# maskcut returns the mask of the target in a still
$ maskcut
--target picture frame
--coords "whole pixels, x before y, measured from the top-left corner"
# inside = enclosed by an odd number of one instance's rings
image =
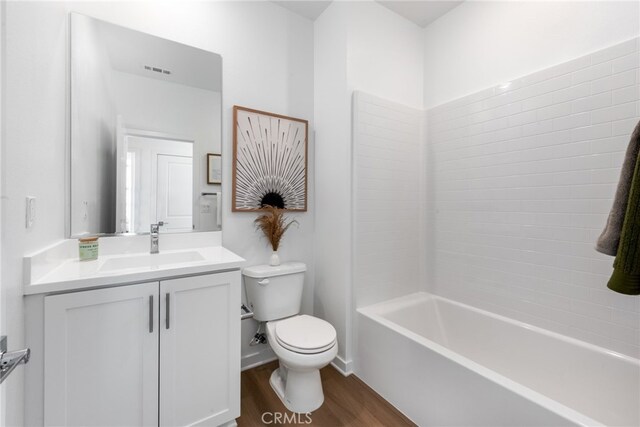
[[[235,105],[233,109],[232,212],[253,211],[261,211],[266,204],[292,212],[307,212],[308,168],[308,124],[307,120]]]
[[[207,155],[207,184],[222,184],[222,159],[221,154],[209,153]]]

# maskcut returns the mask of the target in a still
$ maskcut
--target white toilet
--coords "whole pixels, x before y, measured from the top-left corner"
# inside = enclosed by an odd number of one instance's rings
[[[279,359],[280,367],[271,374],[270,384],[288,410],[298,413],[305,413],[314,411],[322,405],[324,398],[319,370],[335,358],[338,348],[335,328],[329,323],[316,317],[305,315],[299,315],[304,281],[305,263],[291,262],[275,266],[261,265],[243,269],[248,302],[254,314],[254,319],[267,322],[266,326],[268,342]]]

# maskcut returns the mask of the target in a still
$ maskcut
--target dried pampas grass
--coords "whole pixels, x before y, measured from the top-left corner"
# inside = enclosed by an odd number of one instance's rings
[[[273,251],[277,251],[281,240],[284,234],[293,223],[297,224],[296,220],[286,218],[284,215],[283,210],[269,205],[265,205],[264,208],[266,212],[262,214],[254,221],[256,228],[262,231],[270,243]]]

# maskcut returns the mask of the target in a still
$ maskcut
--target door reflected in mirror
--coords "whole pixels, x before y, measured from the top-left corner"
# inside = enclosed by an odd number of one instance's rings
[[[210,179],[208,160],[210,153],[221,153],[221,87],[222,59],[216,54],[111,24],[79,14],[71,14],[71,142],[70,235],[129,233],[148,233],[150,224],[163,221],[163,232],[212,231],[221,229],[221,183]]]
[[[123,187],[118,189],[116,198],[117,204],[125,208],[116,210],[121,233],[143,233],[148,231],[150,218],[162,218],[164,232],[170,231],[179,232],[191,231],[193,226],[192,210],[193,178],[193,141],[186,141],[165,136],[163,137],[123,131],[122,145],[117,145],[124,155],[118,155],[118,160],[124,163],[117,169],[124,169],[125,178]],[[118,217],[124,211],[124,217]]]

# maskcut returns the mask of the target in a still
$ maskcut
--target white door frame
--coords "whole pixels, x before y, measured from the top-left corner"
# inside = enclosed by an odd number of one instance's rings
[[[3,147],[5,142],[4,115],[4,92],[3,59],[5,54],[4,49],[0,52],[0,147]],[[0,334],[5,332],[4,306],[6,302],[5,293],[6,286],[2,278],[2,254],[1,250],[2,244],[0,244]],[[0,427],[6,426],[6,397],[4,391],[5,387],[0,386]],[[5,12],[6,2],[0,2],[0,39],[5,40]],[[4,187],[3,177],[1,167],[2,161],[0,153],[0,188]],[[4,199],[0,197],[0,225],[2,222],[2,217],[1,213],[3,209]],[[2,242],[2,227],[0,227],[0,242]]]

